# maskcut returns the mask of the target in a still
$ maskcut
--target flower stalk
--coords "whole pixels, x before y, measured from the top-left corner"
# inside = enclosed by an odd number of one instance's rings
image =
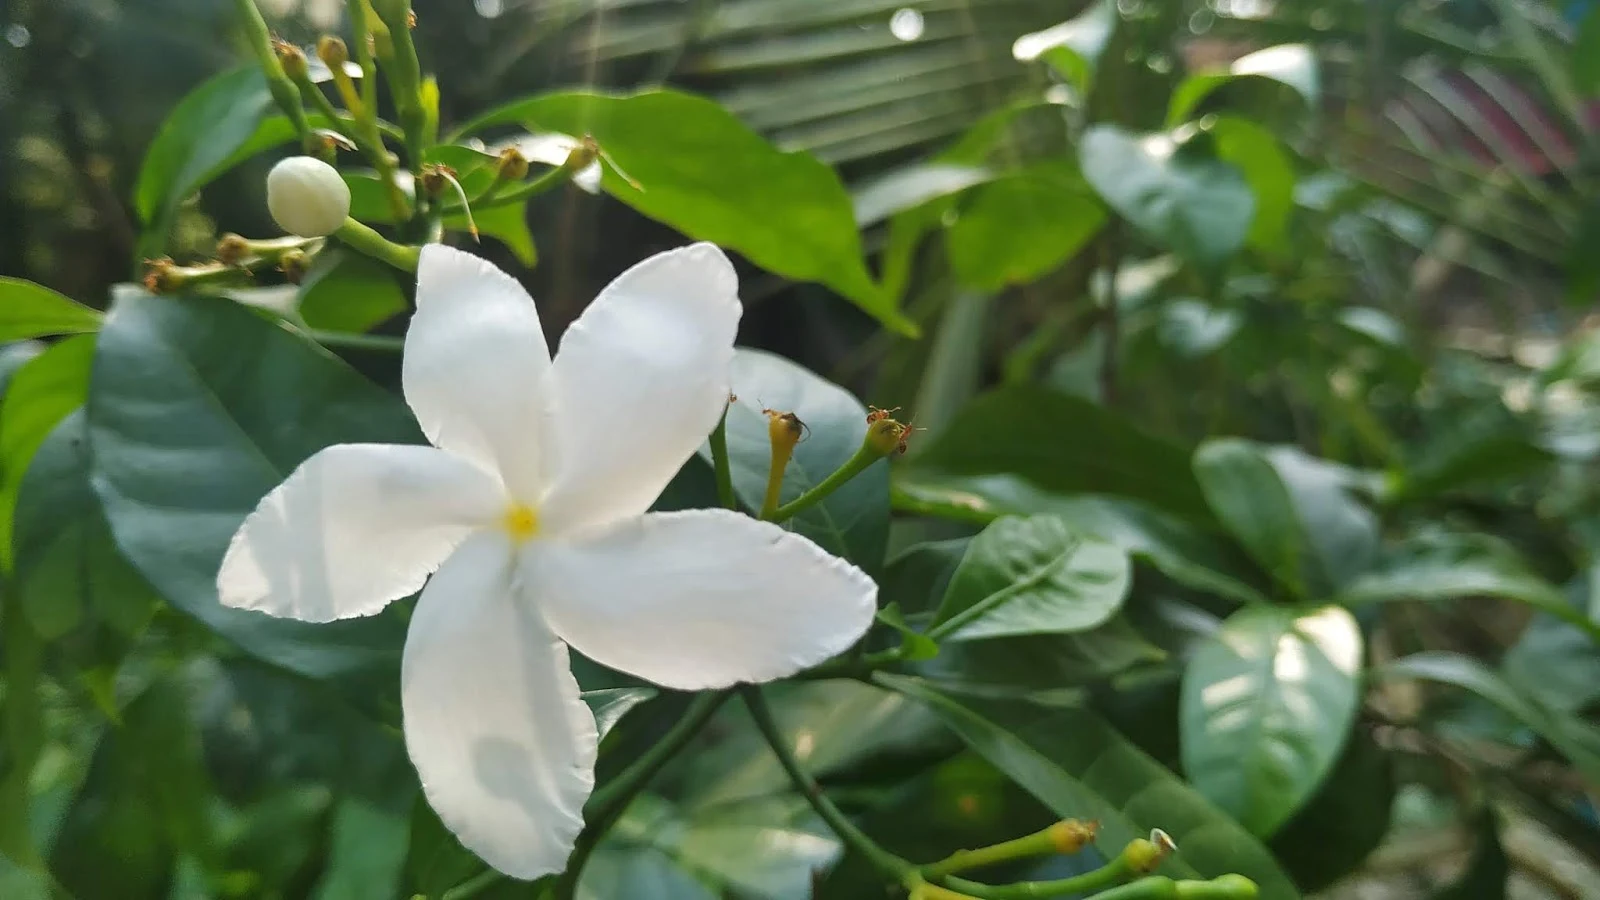
[[[592,795],[585,807],[586,826],[576,843],[566,868],[554,889],[555,900],[573,900],[584,865],[595,848],[636,796],[673,756],[692,740],[709,721],[730,695],[729,691],[716,691],[697,695],[670,730],[633,764]]]
[[[794,448],[803,437],[806,430],[804,423],[792,412],[785,412],[769,409],[764,411],[769,419],[769,436],[771,448],[771,458],[768,478],[760,518],[771,520],[779,507],[786,468],[793,454]]]
[[[344,223],[334,234],[342,243],[351,248],[402,271],[417,272],[421,249],[415,246],[396,244],[388,240],[376,231],[352,218],[347,218]]]
[[[1057,854],[1069,855],[1079,852],[1092,841],[1097,831],[1098,825],[1068,818],[1033,834],[979,849],[958,851],[941,861],[922,868],[922,874],[928,879],[936,879],[966,870],[1020,859]]]
[[[759,686],[747,685],[743,689],[743,698],[761,734],[790,778],[813,808],[843,842],[896,883],[915,885],[920,878],[915,865],[881,847],[863,832],[828,799],[821,787],[799,764],[777,724]]]
[[[890,419],[880,419],[869,424],[867,435],[858,451],[838,469],[813,488],[786,504],[763,510],[761,518],[777,522],[785,521],[815,505],[875,463],[898,451],[904,427]],[[776,460],[777,447],[775,443],[774,456]],[[771,487],[769,482],[769,501]]]
[[[312,133],[298,90],[286,73],[275,51],[271,33],[254,0],[234,0],[247,38],[268,82],[269,90],[275,102],[290,120],[308,153],[313,151]]]
[[[425,149],[427,115],[423,100],[423,81],[419,59],[411,33],[413,15],[409,0],[375,0],[371,6],[386,29],[393,49],[388,72],[394,102],[404,131],[408,162],[414,174],[419,172]]]
[[[738,506],[737,496],[733,486],[731,472],[731,461],[727,446],[726,426],[727,422],[727,408],[709,438],[720,504],[726,508],[736,510]]]
[[[1161,845],[1143,838],[1129,842],[1118,856],[1099,869],[1069,878],[1046,881],[1020,882],[1003,886],[992,886],[951,876],[940,879],[945,886],[967,893],[980,900],[1026,900],[1088,893],[1092,891],[1104,891],[1135,878],[1148,874],[1174,850],[1169,838]],[[1116,900],[1144,900],[1167,896],[1159,894],[1133,894]],[[1218,895],[1214,900],[1232,900],[1231,895]],[[1164,833],[1155,832],[1164,838]]]

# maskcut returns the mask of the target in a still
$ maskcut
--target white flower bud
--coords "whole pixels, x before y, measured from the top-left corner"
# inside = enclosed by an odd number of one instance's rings
[[[289,233],[303,237],[322,237],[333,233],[343,225],[350,212],[351,198],[349,187],[333,167],[313,157],[299,156],[281,160],[269,173],[267,180],[267,199],[270,212],[279,226]]]

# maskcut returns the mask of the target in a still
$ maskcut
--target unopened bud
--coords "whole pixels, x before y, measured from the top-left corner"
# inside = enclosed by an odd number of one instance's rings
[[[303,281],[311,265],[311,258],[301,249],[291,249],[283,253],[279,259],[279,268],[289,283],[298,285]]]
[[[215,256],[218,261],[229,266],[237,266],[252,253],[249,241],[238,234],[229,233],[222,236],[219,240],[215,250]]]
[[[311,157],[301,156],[284,159],[272,168],[267,179],[267,197],[269,209],[276,223],[289,233],[303,237],[324,237],[338,230],[349,216],[351,201],[350,189],[336,169],[325,162]]]
[[[1150,840],[1136,839],[1128,843],[1122,852],[1121,857],[1131,871],[1140,874],[1146,874],[1154,871],[1169,853]]]
[[[1068,819],[1056,823],[1047,830],[1053,846],[1058,853],[1069,855],[1080,851],[1095,839],[1099,827],[1097,822],[1085,822],[1074,819]]]
[[[343,40],[336,36],[330,35],[325,35],[319,39],[317,46],[318,57],[336,74],[343,72],[343,65],[349,61],[348,47]]]
[[[301,82],[309,79],[309,72],[308,61],[303,51],[292,43],[281,40],[274,40],[273,45],[274,52],[286,75],[295,82]]]
[[[527,177],[529,170],[529,160],[515,147],[508,147],[500,153],[496,176],[498,181],[507,182],[519,182]]]

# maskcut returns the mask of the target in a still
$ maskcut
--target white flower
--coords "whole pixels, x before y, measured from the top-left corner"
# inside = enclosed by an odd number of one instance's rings
[[[339,229],[349,215],[351,204],[351,190],[335,168],[313,157],[297,156],[283,159],[271,169],[267,178],[267,203],[274,221],[288,233],[307,238],[327,236]]]
[[[592,787],[597,737],[594,721],[568,668],[567,644],[601,663],[672,689],[708,689],[783,677],[843,652],[865,632],[875,612],[876,587],[863,572],[780,527],[721,509],[647,515],[646,510],[716,424],[727,401],[734,336],[741,313],[735,272],[717,247],[699,244],[649,258],[611,283],[568,331],[552,361],[533,302],[513,279],[476,257],[435,244],[421,251],[416,313],[406,336],[402,389],[432,446],[334,445],[309,458],[246,519],[227,552],[217,581],[222,603],[313,622],[368,615],[424,586],[403,648],[402,693],[405,739],[430,804],[461,841],[500,871],[523,879],[561,870],[582,825],[581,809]]]

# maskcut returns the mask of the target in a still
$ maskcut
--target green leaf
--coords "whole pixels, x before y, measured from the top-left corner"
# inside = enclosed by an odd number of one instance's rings
[[[164,298],[121,289],[101,332],[87,409],[95,484],[116,541],[127,558],[168,601],[251,654],[304,676],[337,679],[361,703],[378,706],[385,718],[395,718],[396,667],[405,630],[397,608],[365,620],[311,625],[221,606],[214,579],[230,539],[246,515],[302,461],[329,444],[354,442],[417,443],[422,438],[401,400],[371,384],[319,346],[237,305],[211,298]]]
[[[717,900],[718,895],[700,879],[677,864],[666,854],[652,848],[622,847],[612,843],[596,850],[590,864],[586,866],[576,893],[577,900],[611,900],[616,897],[632,900]]]
[[[1586,632],[1548,614],[1536,615],[1517,640],[1501,658],[1500,667],[1506,680],[1519,691],[1535,698],[1548,707],[1562,713],[1578,713],[1600,698],[1600,647]]]
[[[86,423],[82,412],[75,412],[60,423],[40,447],[19,489],[14,534],[16,567],[12,584],[35,631],[46,640],[54,640],[75,629],[86,616],[107,624],[127,636],[142,628],[153,609],[154,598],[149,587],[116,551],[98,501],[91,487]]]
[[[1193,118],[1204,102],[1213,94],[1242,80],[1263,80],[1287,86],[1300,95],[1309,109],[1316,109],[1320,94],[1320,82],[1316,58],[1310,46],[1301,43],[1270,47],[1250,53],[1233,62],[1227,71],[1191,74],[1175,90],[1169,103],[1168,126],[1173,127]]]
[[[1600,94],[1600,7],[1591,7],[1580,24],[1570,56],[1574,71],[1573,75],[1577,89],[1591,95]]]
[[[1362,643],[1360,628],[1347,610],[1332,606],[1310,611],[1256,605],[1243,609],[1226,619],[1213,640],[1202,645],[1190,660],[1183,677],[1181,719],[1183,767],[1194,787],[1260,837],[1269,837],[1313,795],[1338,759],[1358,707]]]
[[[762,408],[796,413],[807,429],[786,467],[781,498],[785,504],[820,483],[856,454],[866,433],[866,410],[850,393],[786,359],[760,351],[739,348],[732,367],[732,389],[738,399],[727,408],[727,437],[734,490],[749,509],[760,509],[765,492],[771,460],[768,420]],[[791,528],[833,553],[844,556],[871,573],[880,570],[887,547],[889,515],[887,463],[877,463],[789,523]],[[709,448],[702,448],[702,455],[709,460]]]
[[[852,301],[894,331],[915,336],[917,326],[899,311],[866,270],[850,198],[834,170],[807,154],[781,152],[714,101],[674,91],[660,90],[622,96],[582,92],[557,93],[513,102],[462,128],[467,131],[515,121],[536,130],[592,135],[616,165],[604,167],[603,188],[633,208],[692,237],[735,250],[755,264],[789,279],[819,282]],[[637,189],[619,174],[619,170],[641,185]]]
[[[407,310],[406,297],[392,269],[370,257],[336,246],[320,252],[299,288],[299,314],[308,327],[323,330],[361,333]]]
[[[11,565],[13,512],[22,479],[37,449],[55,426],[73,410],[83,405],[86,399],[95,344],[95,336],[85,335],[60,341],[23,365],[10,380],[0,404],[0,559],[8,569]]]
[[[1117,615],[1093,629],[1074,633],[1035,634],[975,641],[951,642],[942,645],[938,656],[913,668],[916,673],[949,693],[981,698],[1022,698],[1042,701],[1078,698],[1083,687],[1105,683],[1133,670],[1166,662],[1167,654],[1138,631],[1124,615]]]
[[[1216,268],[1244,244],[1255,218],[1256,202],[1248,183],[1236,167],[1213,156],[1203,137],[1184,140],[1170,133],[1136,135],[1104,123],[1087,129],[1079,145],[1079,160],[1084,177],[1109,206],[1156,243],[1203,267]]]
[[[739,895],[772,900],[809,896],[813,872],[829,868],[840,852],[839,842],[811,810],[803,798],[793,795],[758,797],[689,809],[646,793],[633,803],[606,840],[608,847],[622,856],[645,849],[659,852],[687,871],[694,872],[726,892],[737,891]],[[597,899],[634,895],[596,892]]]
[[[1099,844],[1116,849],[1158,827],[1173,837],[1179,849],[1158,871],[1173,877],[1214,877],[1234,871],[1256,881],[1264,900],[1296,900],[1300,895],[1269,852],[1246,831],[1154,760],[1145,755],[1095,713],[1082,708],[1052,708],[1018,701],[988,701],[980,710],[919,679],[881,673],[874,678],[887,687],[922,701],[971,747],[1061,817],[1098,820],[1101,827]]]
[[[998,519],[972,540],[947,589],[929,634],[935,641],[956,642],[1022,635],[1082,632],[1103,624],[1120,609],[1132,579],[1127,555],[1112,544],[1074,532],[1058,517],[1037,516],[1029,518],[1009,517]]]
[[[852,201],[857,228],[866,228],[934,200],[959,193],[993,178],[993,173],[982,167],[935,160],[911,164],[880,177],[853,192]]]
[[[1309,599],[1326,598],[1365,568],[1376,547],[1378,536],[1375,516],[1346,493],[1347,480],[1333,467],[1286,447],[1268,448],[1242,440],[1227,438],[1207,441],[1194,455],[1194,471],[1214,512],[1247,551],[1269,572],[1298,596]]]
[[[538,264],[538,253],[526,217],[524,204],[509,204],[474,211],[474,221],[481,235],[497,239],[507,247],[525,267],[532,268]],[[464,215],[448,216],[445,221],[446,228],[456,231],[468,231],[468,221]]]
[[[908,625],[898,606],[890,602],[876,614],[876,620],[892,629],[901,636],[901,658],[912,662],[923,661],[936,657],[940,650],[938,642]]]
[[[1233,548],[1183,520],[1126,498],[1088,495],[1067,496],[1044,491],[1015,476],[999,475],[955,477],[917,470],[901,471],[893,482],[896,506],[912,512],[986,524],[999,516],[1047,514],[1062,519],[1072,530],[1104,539],[1181,584],[1243,603],[1264,602],[1266,598],[1251,585],[1249,564]]]
[[[388,897],[398,895],[404,870],[409,823],[406,816],[386,810],[358,797],[345,797],[339,801],[333,812],[328,843],[326,869],[311,896],[311,900],[357,900],[375,895]]]
[[[1116,31],[1118,20],[1115,0],[1093,0],[1086,10],[1075,18],[1041,31],[1023,35],[1013,44],[1013,55],[1018,61],[1030,62],[1041,58],[1082,93],[1087,94],[1091,88],[1100,57]]]
[[[164,246],[172,215],[181,203],[208,182],[249,155],[292,138],[294,133],[286,118],[265,119],[272,100],[259,66],[251,65],[216,75],[191,92],[173,109],[146,152],[135,189],[134,206],[145,227],[139,250],[147,256],[156,256]]]
[[[994,292],[1008,286],[1030,282],[1054,270],[1081,251],[1105,225],[1105,209],[1077,177],[1068,177],[1056,167],[1040,168],[1005,176],[971,190],[969,200],[946,235],[952,269],[961,283],[979,290]]]
[[[1237,117],[1220,117],[1211,125],[1210,133],[1215,141],[1218,158],[1237,167],[1243,174],[1255,198],[1255,215],[1246,240],[1251,246],[1271,252],[1284,253],[1288,251],[1289,220],[1294,207],[1295,170],[1277,135],[1257,123]]]
[[[1403,678],[1427,680],[1449,685],[1471,692],[1526,725],[1567,758],[1582,775],[1591,782],[1600,782],[1600,733],[1591,725],[1575,717],[1559,713],[1518,691],[1484,664],[1470,657],[1450,652],[1421,652],[1402,658],[1372,670],[1373,677],[1382,679]]]
[[[51,335],[91,332],[99,327],[101,314],[43,286],[21,279],[0,277],[0,343]]]
[[[1084,399],[1032,385],[1006,387],[977,398],[913,458],[908,468],[922,477],[924,473],[952,476],[1008,474],[1020,477],[1045,490],[1065,495],[1087,493],[1121,495],[1202,522],[1211,519],[1199,486],[1185,464],[1186,452],[1180,447],[1144,433],[1124,417]]]
[[[654,688],[641,687],[594,690],[583,692],[582,697],[589,706],[595,718],[598,732],[601,739],[630,711],[640,704],[656,696],[658,692]]]
[[[1389,831],[1397,788],[1392,756],[1369,736],[1359,730],[1352,733],[1339,760],[1315,796],[1274,835],[1269,846],[1303,891],[1320,892],[1353,872],[1379,847]]]
[[[1600,626],[1568,602],[1561,590],[1534,572],[1513,548],[1492,536],[1428,532],[1412,537],[1385,555],[1379,564],[1347,586],[1337,600],[1350,606],[1399,600],[1441,601],[1478,596],[1491,596],[1526,604],[1564,621],[1588,635],[1591,642],[1600,643]]]

